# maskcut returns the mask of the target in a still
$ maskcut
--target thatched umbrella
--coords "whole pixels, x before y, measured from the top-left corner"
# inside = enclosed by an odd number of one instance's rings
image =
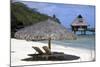
[[[56,40],[54,39],[58,40],[69,39],[73,40],[71,39],[76,39],[76,36],[72,33],[67,32],[66,28],[64,27],[60,24],[55,21],[54,21],[50,19],[47,20],[42,22],[40,22],[35,24],[24,28],[19,30],[15,33],[15,37],[18,39],[33,40],[48,40],[49,41],[48,44],[50,50],[51,48],[51,39]]]

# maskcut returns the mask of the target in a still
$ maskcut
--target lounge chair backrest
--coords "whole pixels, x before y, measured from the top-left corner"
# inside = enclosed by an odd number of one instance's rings
[[[46,54],[51,54],[51,53],[50,49],[46,46],[43,46],[44,51],[45,49]]]
[[[38,47],[31,47],[34,48],[39,54],[43,54],[42,50]]]

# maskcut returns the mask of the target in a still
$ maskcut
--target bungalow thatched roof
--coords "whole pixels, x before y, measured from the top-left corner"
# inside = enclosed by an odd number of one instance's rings
[[[47,20],[42,22],[40,22],[35,24],[21,29],[19,30],[15,33],[15,37],[19,39],[33,40],[44,40],[49,38],[50,36],[52,40],[53,39],[76,39],[75,35],[72,33],[67,32],[66,28],[62,26],[62,25],[50,19]]]
[[[73,21],[71,25],[74,26],[87,26],[88,25],[85,19],[80,15],[78,15],[78,17]]]

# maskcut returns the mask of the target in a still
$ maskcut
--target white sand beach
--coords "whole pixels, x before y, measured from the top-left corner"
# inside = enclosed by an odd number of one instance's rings
[[[74,62],[86,61],[90,61],[94,60],[95,56],[94,51],[92,50],[90,50],[78,48],[68,47],[70,46],[66,47],[61,45],[53,44],[52,42],[52,51],[55,52],[55,51],[58,52],[64,52],[66,54],[75,55],[80,57],[81,58],[77,60],[65,61],[22,61],[20,60],[26,58],[31,57],[27,55],[29,54],[33,54],[37,52],[31,47],[33,46],[37,46],[41,48],[42,51],[43,50],[44,51],[42,48],[43,46],[47,46],[48,44],[41,43],[37,41],[38,42],[32,41],[21,40],[15,39],[11,39],[11,66],[16,66],[25,65],[29,65],[44,64],[59,63],[63,63],[67,62],[65,63]]]

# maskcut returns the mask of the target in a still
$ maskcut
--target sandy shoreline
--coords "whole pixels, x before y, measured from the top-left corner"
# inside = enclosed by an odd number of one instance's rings
[[[17,66],[22,65],[31,65],[42,64],[57,63],[63,63],[67,62],[65,63],[71,62],[75,62],[86,61],[90,61],[94,59],[95,58],[94,51],[92,50],[88,50],[79,48],[67,47],[61,45],[53,44],[52,45],[52,51],[55,52],[55,51],[60,52],[64,52],[65,54],[69,54],[78,56],[81,58],[77,60],[67,61],[22,61],[20,60],[26,58],[31,57],[26,55],[29,54],[33,54],[37,52],[32,48],[32,46],[36,46],[40,47],[40,49],[44,51],[42,48],[43,46],[47,46],[47,44],[42,43],[38,42],[28,41],[25,40],[11,39],[11,66],[15,66],[19,65]]]

